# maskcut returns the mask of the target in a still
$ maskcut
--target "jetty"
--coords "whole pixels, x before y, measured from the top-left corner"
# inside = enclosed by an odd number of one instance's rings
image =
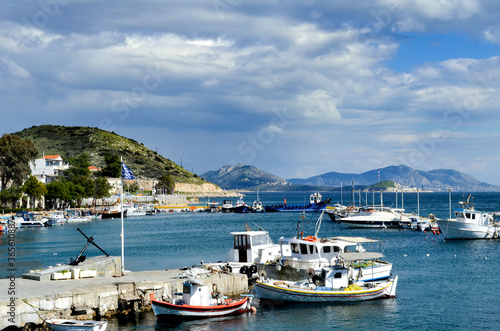
[[[81,319],[99,319],[117,314],[151,309],[150,293],[154,293],[155,297],[168,301],[177,293],[182,292],[182,286],[185,280],[190,277],[195,277],[208,286],[216,284],[221,292],[230,296],[245,293],[248,289],[248,279],[246,275],[229,273],[225,273],[216,269],[208,270],[201,268],[189,268],[151,271],[127,272],[121,276],[121,257],[99,256],[85,261],[76,265],[65,264],[39,270],[33,270],[19,278],[14,276],[9,278],[0,279],[0,288],[4,289],[0,294],[0,324],[2,328],[11,325],[22,327],[28,323],[42,324],[45,319],[56,318]]]

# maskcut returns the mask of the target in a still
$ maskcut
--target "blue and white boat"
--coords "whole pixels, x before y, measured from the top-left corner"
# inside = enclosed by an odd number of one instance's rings
[[[265,211],[268,212],[320,212],[324,210],[331,201],[332,200],[328,200],[322,201],[322,195],[318,192],[314,192],[310,196],[309,204],[305,205],[306,204],[286,204],[286,198],[284,204],[278,205],[265,206]]]

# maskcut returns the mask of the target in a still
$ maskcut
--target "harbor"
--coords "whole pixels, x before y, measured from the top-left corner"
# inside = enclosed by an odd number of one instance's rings
[[[399,276],[398,291],[395,299],[325,305],[302,305],[286,304],[278,300],[265,301],[256,298],[252,304],[258,309],[255,314],[194,321],[183,321],[172,324],[159,321],[148,305],[148,294],[154,292],[157,299],[167,293],[180,290],[183,280],[175,278],[192,266],[227,260],[227,252],[233,245],[232,231],[245,231],[246,226],[265,229],[276,244],[281,237],[289,238],[297,235],[297,222],[302,219],[302,213],[169,213],[125,219],[125,269],[132,271],[121,277],[103,277],[40,281],[22,278],[23,274],[37,273],[37,269],[53,269],[76,258],[86,241],[76,228],[95,238],[96,243],[113,258],[120,255],[120,222],[116,220],[98,220],[78,224],[19,230],[16,234],[16,307],[27,313],[25,321],[33,321],[41,315],[45,318],[56,316],[84,317],[108,321],[108,330],[135,330],[143,328],[184,330],[194,328],[212,329],[225,328],[256,330],[264,328],[287,329],[294,328],[303,329],[311,325],[326,329],[334,323],[342,329],[353,328],[367,328],[374,325],[384,329],[407,328],[452,328],[472,321],[480,328],[491,324],[495,317],[484,312],[484,304],[499,304],[498,299],[490,289],[494,287],[494,278],[482,275],[494,273],[496,262],[500,257],[494,248],[499,243],[494,240],[448,242],[440,235],[398,228],[358,229],[325,220],[318,235],[322,237],[341,236],[376,238],[388,242],[383,252],[386,260],[393,264],[392,274]],[[435,213],[438,218],[446,218],[449,212],[448,194],[431,193],[420,199],[421,214]],[[207,284],[215,280],[223,283],[226,276],[235,293],[247,286],[246,275],[235,274],[228,276],[222,273],[207,277]],[[497,206],[498,194],[475,194],[476,208],[493,209]],[[319,213],[306,213],[303,226],[304,235],[313,235]],[[283,193],[259,193],[264,202],[275,203],[283,199]],[[120,313],[120,291],[128,293],[130,313]],[[86,251],[87,259],[82,265],[103,254],[91,244]],[[416,197],[405,197],[405,207],[410,213],[417,209]],[[286,194],[289,203],[302,201],[308,193]],[[109,309],[99,307],[100,302],[93,302],[100,295],[109,297]],[[73,308],[65,312],[58,307],[70,307],[70,299],[81,315],[71,315]],[[7,268],[2,268],[4,274],[0,286],[9,285]],[[460,314],[449,311],[456,306],[462,307],[469,313]],[[384,199],[388,206],[394,203],[392,195],[388,194]],[[454,205],[464,197],[458,193],[452,196]],[[240,289],[231,283],[233,278],[242,280]],[[5,290],[2,294],[2,304],[10,297]],[[7,238],[4,234],[1,248],[6,250]],[[248,200],[252,202],[253,196],[248,194]]]

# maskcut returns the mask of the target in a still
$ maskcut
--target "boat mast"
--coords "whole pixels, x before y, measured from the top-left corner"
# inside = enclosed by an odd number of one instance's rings
[[[343,195],[342,180],[341,183],[340,187],[341,195],[341,204],[343,207]]]
[[[450,220],[452,216],[451,203],[451,188],[449,188],[449,218]]]

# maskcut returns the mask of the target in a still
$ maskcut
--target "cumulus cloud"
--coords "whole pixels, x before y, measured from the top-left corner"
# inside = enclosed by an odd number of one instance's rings
[[[273,137],[251,156],[256,165],[285,177],[293,177],[298,171],[315,174],[346,169],[365,171],[373,164],[377,166],[396,164],[399,156],[419,150],[422,141],[435,141],[435,154],[426,156],[429,166],[438,165],[436,154],[453,156],[444,149],[456,147],[462,138],[450,139],[458,132],[481,132],[481,122],[494,127],[500,67],[497,56],[467,56],[440,48],[440,57],[433,57],[433,51],[425,44],[409,59],[417,64],[401,71],[391,66],[398,58],[401,47],[426,35],[456,33],[473,43],[499,44],[500,29],[497,22],[500,6],[488,1],[392,0],[346,2],[307,1],[303,3],[222,1],[208,2],[193,1],[122,1],[119,6],[105,2],[57,2],[58,6],[48,7],[39,2],[8,2],[0,15],[0,85],[0,106],[23,114],[23,120],[12,118],[4,133],[35,125],[24,121],[32,114],[45,114],[36,123],[97,126],[141,140],[144,132],[148,132],[147,141],[163,141],[167,135],[190,142],[174,153],[195,160],[201,149],[220,144],[228,155],[221,160],[211,154],[203,159],[204,170],[212,170],[224,165],[224,160],[235,159],[245,163],[247,155],[242,156],[237,147],[264,132]],[[323,143],[320,151],[313,152],[304,160],[304,152],[312,140],[342,142],[342,146]],[[432,140],[434,130],[448,131],[449,140]],[[339,152],[338,158],[324,159]],[[280,162],[291,166],[275,166]]]

